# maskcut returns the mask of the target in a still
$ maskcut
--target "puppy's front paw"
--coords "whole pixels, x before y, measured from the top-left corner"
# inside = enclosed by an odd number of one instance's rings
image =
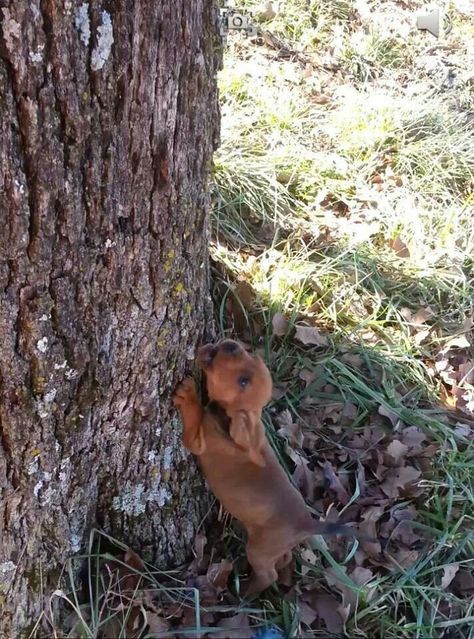
[[[173,401],[175,406],[178,407],[190,402],[198,401],[196,386],[194,381],[192,377],[187,377],[179,384],[173,396]]]

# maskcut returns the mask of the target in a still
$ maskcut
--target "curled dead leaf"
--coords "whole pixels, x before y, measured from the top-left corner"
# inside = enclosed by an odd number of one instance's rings
[[[321,619],[325,625],[328,631],[332,635],[339,635],[343,629],[343,619],[337,609],[339,602],[335,597],[327,593],[321,591],[311,592],[311,605],[316,612],[319,619]]]
[[[282,313],[275,313],[272,319],[273,334],[277,336],[281,337],[286,335],[288,331],[289,323]]]
[[[329,489],[336,493],[338,499],[340,503],[344,505],[348,503],[350,499],[350,496],[346,489],[341,482],[334,469],[330,462],[326,461],[323,466],[324,477],[328,480],[329,485]]]
[[[224,590],[227,586],[228,579],[233,569],[233,565],[232,562],[226,559],[224,559],[217,563],[212,563],[209,567],[207,571],[207,578],[210,583],[219,590]]]
[[[299,341],[306,345],[313,345],[321,347],[326,346],[328,343],[327,338],[323,335],[320,332],[316,327],[306,326],[301,324],[297,324],[296,329],[295,338]]]
[[[406,244],[398,237],[397,237],[389,241],[389,246],[395,253],[399,257],[407,258],[410,257],[410,252]]]
[[[250,639],[253,633],[252,629],[250,627],[248,613],[241,612],[229,617],[225,618],[218,622],[217,627],[222,628],[222,632],[212,633],[212,636],[218,639]]]
[[[201,533],[197,533],[194,539],[194,549],[198,562],[202,562],[204,553],[204,549],[207,543],[207,539],[206,535]]]
[[[443,567],[443,576],[441,582],[441,589],[446,590],[453,580],[457,573],[459,569],[459,564],[454,563],[452,564],[448,564]]]
[[[400,418],[391,410],[383,405],[380,405],[378,409],[378,413],[383,416],[388,418],[394,427],[395,428],[397,427],[400,421]]]
[[[160,639],[165,636],[168,637],[169,626],[169,622],[161,616],[160,616],[155,613],[151,612],[147,612],[146,619],[148,626],[146,636],[152,639]]]
[[[350,606],[350,611],[354,612],[357,601],[357,592],[341,581],[338,575],[333,567],[328,567],[324,573],[325,579],[329,586],[335,588],[342,596],[344,606]],[[344,565],[339,568],[345,573],[347,573],[347,569]]]
[[[388,456],[392,459],[397,466],[401,464],[408,450],[408,446],[400,441],[396,439],[391,442],[387,448],[386,452]]]
[[[275,417],[275,421],[278,427],[278,433],[287,439],[292,446],[301,447],[303,443],[303,434],[301,429],[301,425],[297,422],[295,423],[289,410],[285,409]]]
[[[389,470],[385,477],[384,481],[381,485],[381,488],[388,498],[396,498],[399,496],[400,490],[405,488],[409,485],[414,483],[421,477],[421,472],[410,466],[403,467],[395,468]]]

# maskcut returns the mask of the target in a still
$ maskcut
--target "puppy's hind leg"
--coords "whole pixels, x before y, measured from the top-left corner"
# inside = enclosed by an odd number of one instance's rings
[[[247,558],[253,572],[244,592],[246,597],[257,594],[264,590],[278,580],[278,572],[276,568],[276,564],[278,557],[269,551],[268,544],[265,544],[261,535],[256,535],[249,538],[247,546]]]

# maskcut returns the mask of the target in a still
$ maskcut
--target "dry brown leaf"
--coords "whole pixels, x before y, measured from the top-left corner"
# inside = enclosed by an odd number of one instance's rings
[[[415,426],[411,426],[403,429],[400,434],[403,443],[410,448],[419,448],[422,442],[426,441],[426,436],[421,429]]]
[[[318,616],[324,623],[328,631],[332,635],[339,635],[343,629],[343,620],[337,609],[339,603],[337,599],[331,595],[323,592],[312,592],[311,603]]]
[[[350,402],[346,402],[343,409],[340,419],[341,426],[346,427],[351,426],[358,416],[358,410],[356,406]]]
[[[353,590],[341,582],[333,567],[327,567],[324,572],[325,579],[329,586],[334,588],[341,593],[343,600],[343,606],[350,606],[351,612],[354,612],[357,601],[357,593]],[[340,566],[344,573],[347,573],[347,568],[343,566]]]
[[[380,405],[378,409],[378,413],[383,416],[388,418],[391,422],[395,429],[397,427],[400,421],[400,418],[393,412],[388,408],[387,409],[384,405]]]
[[[296,329],[295,338],[301,342],[306,345],[313,345],[322,347],[328,344],[327,338],[323,335],[320,332],[316,327],[312,327],[299,324],[297,324]]]
[[[300,455],[293,456],[289,455],[295,463],[296,467],[293,476],[296,485],[305,499],[311,503],[314,501],[317,486],[318,487],[316,474],[308,468],[308,461]],[[289,452],[289,447],[286,447],[286,452]]]
[[[273,335],[281,337],[286,335],[288,330],[289,324],[288,320],[286,319],[282,313],[276,313],[272,319]]]
[[[408,446],[396,439],[391,442],[387,448],[386,452],[394,461],[396,465],[400,465],[402,460],[405,456],[408,450]]]
[[[410,257],[410,252],[406,244],[398,237],[394,239],[389,241],[389,245],[391,249],[395,252],[397,256],[401,257],[406,258]]]
[[[374,573],[369,569],[357,566],[350,574],[351,579],[359,586],[363,586],[374,578]]]
[[[306,387],[316,379],[316,372],[304,369],[299,372],[299,378],[303,380],[305,384]]]
[[[459,569],[459,564],[454,563],[452,564],[448,564],[443,567],[443,576],[441,582],[441,589],[446,590],[453,580],[457,573]]]
[[[145,569],[145,565],[142,559],[133,551],[129,549],[125,553],[124,558],[124,562],[126,563],[138,572],[143,572]]]
[[[309,626],[314,622],[318,615],[315,609],[310,605],[304,601],[299,601],[298,607],[299,615],[301,622]]]
[[[145,635],[151,639],[162,639],[163,635],[169,637],[168,633],[169,629],[169,623],[162,617],[154,613],[147,612],[146,619],[148,626],[147,634]]]
[[[365,511],[361,516],[363,521],[359,524],[359,529],[362,535],[368,539],[376,540],[378,536],[377,531],[377,523],[383,515],[385,510],[385,506],[372,506]],[[382,551],[380,542],[376,541],[369,541],[362,539],[361,544],[363,550],[370,557],[379,557]]]
[[[286,387],[280,384],[273,384],[272,395],[272,399],[276,401],[277,401],[281,399],[285,396],[286,392]]]
[[[453,591],[459,596],[465,598],[472,598],[474,595],[474,576],[472,572],[464,569],[458,571],[452,582],[453,586]]]
[[[323,466],[324,477],[328,480],[329,484],[329,489],[336,493],[338,499],[340,503],[344,505],[348,503],[350,499],[350,496],[346,489],[341,482],[334,469],[330,462],[326,461]]]
[[[396,551],[386,555],[398,568],[398,565],[405,569],[411,568],[417,561],[419,556],[419,551],[401,548]]]
[[[242,612],[232,616],[232,617],[225,618],[218,622],[217,627],[222,628],[222,632],[212,633],[212,636],[218,639],[250,639],[253,633],[250,627],[248,614]]]
[[[275,417],[275,421],[278,427],[278,433],[287,439],[292,446],[301,447],[303,443],[303,435],[300,424],[294,422],[291,414],[288,409],[285,409]]]
[[[270,0],[269,2],[267,2],[257,11],[256,16],[259,21],[271,21],[276,17],[277,13],[274,8],[273,4]]]
[[[390,469],[385,477],[384,481],[381,485],[381,488],[388,498],[398,498],[400,490],[417,481],[421,477],[421,472],[410,466],[403,467]]]
[[[426,307],[420,307],[416,313],[412,317],[411,323],[418,326],[421,326],[425,324],[427,320],[428,320],[435,316],[434,311],[428,306]]]
[[[201,533],[197,533],[194,539],[194,549],[197,561],[202,562],[204,554],[204,549],[207,543],[207,539],[206,535]]]
[[[220,590],[224,590],[227,586],[228,578],[232,571],[233,567],[232,562],[226,559],[222,559],[219,563],[214,563],[209,566],[207,573],[207,578],[210,583],[215,587]]]
[[[458,436],[466,439],[470,439],[474,437],[474,431],[473,427],[468,424],[457,422],[454,429],[454,433]]]
[[[344,353],[341,357],[341,361],[342,361],[347,364],[349,364],[352,368],[359,369],[362,367],[363,361],[361,355],[352,353]]]

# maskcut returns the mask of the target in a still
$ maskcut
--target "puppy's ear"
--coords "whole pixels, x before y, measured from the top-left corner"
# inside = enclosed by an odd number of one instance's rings
[[[263,450],[265,439],[264,428],[259,415],[253,411],[237,411],[230,416],[231,420],[229,430],[230,436],[237,445],[246,451],[252,462],[259,466],[263,467],[266,465],[263,455]]]

